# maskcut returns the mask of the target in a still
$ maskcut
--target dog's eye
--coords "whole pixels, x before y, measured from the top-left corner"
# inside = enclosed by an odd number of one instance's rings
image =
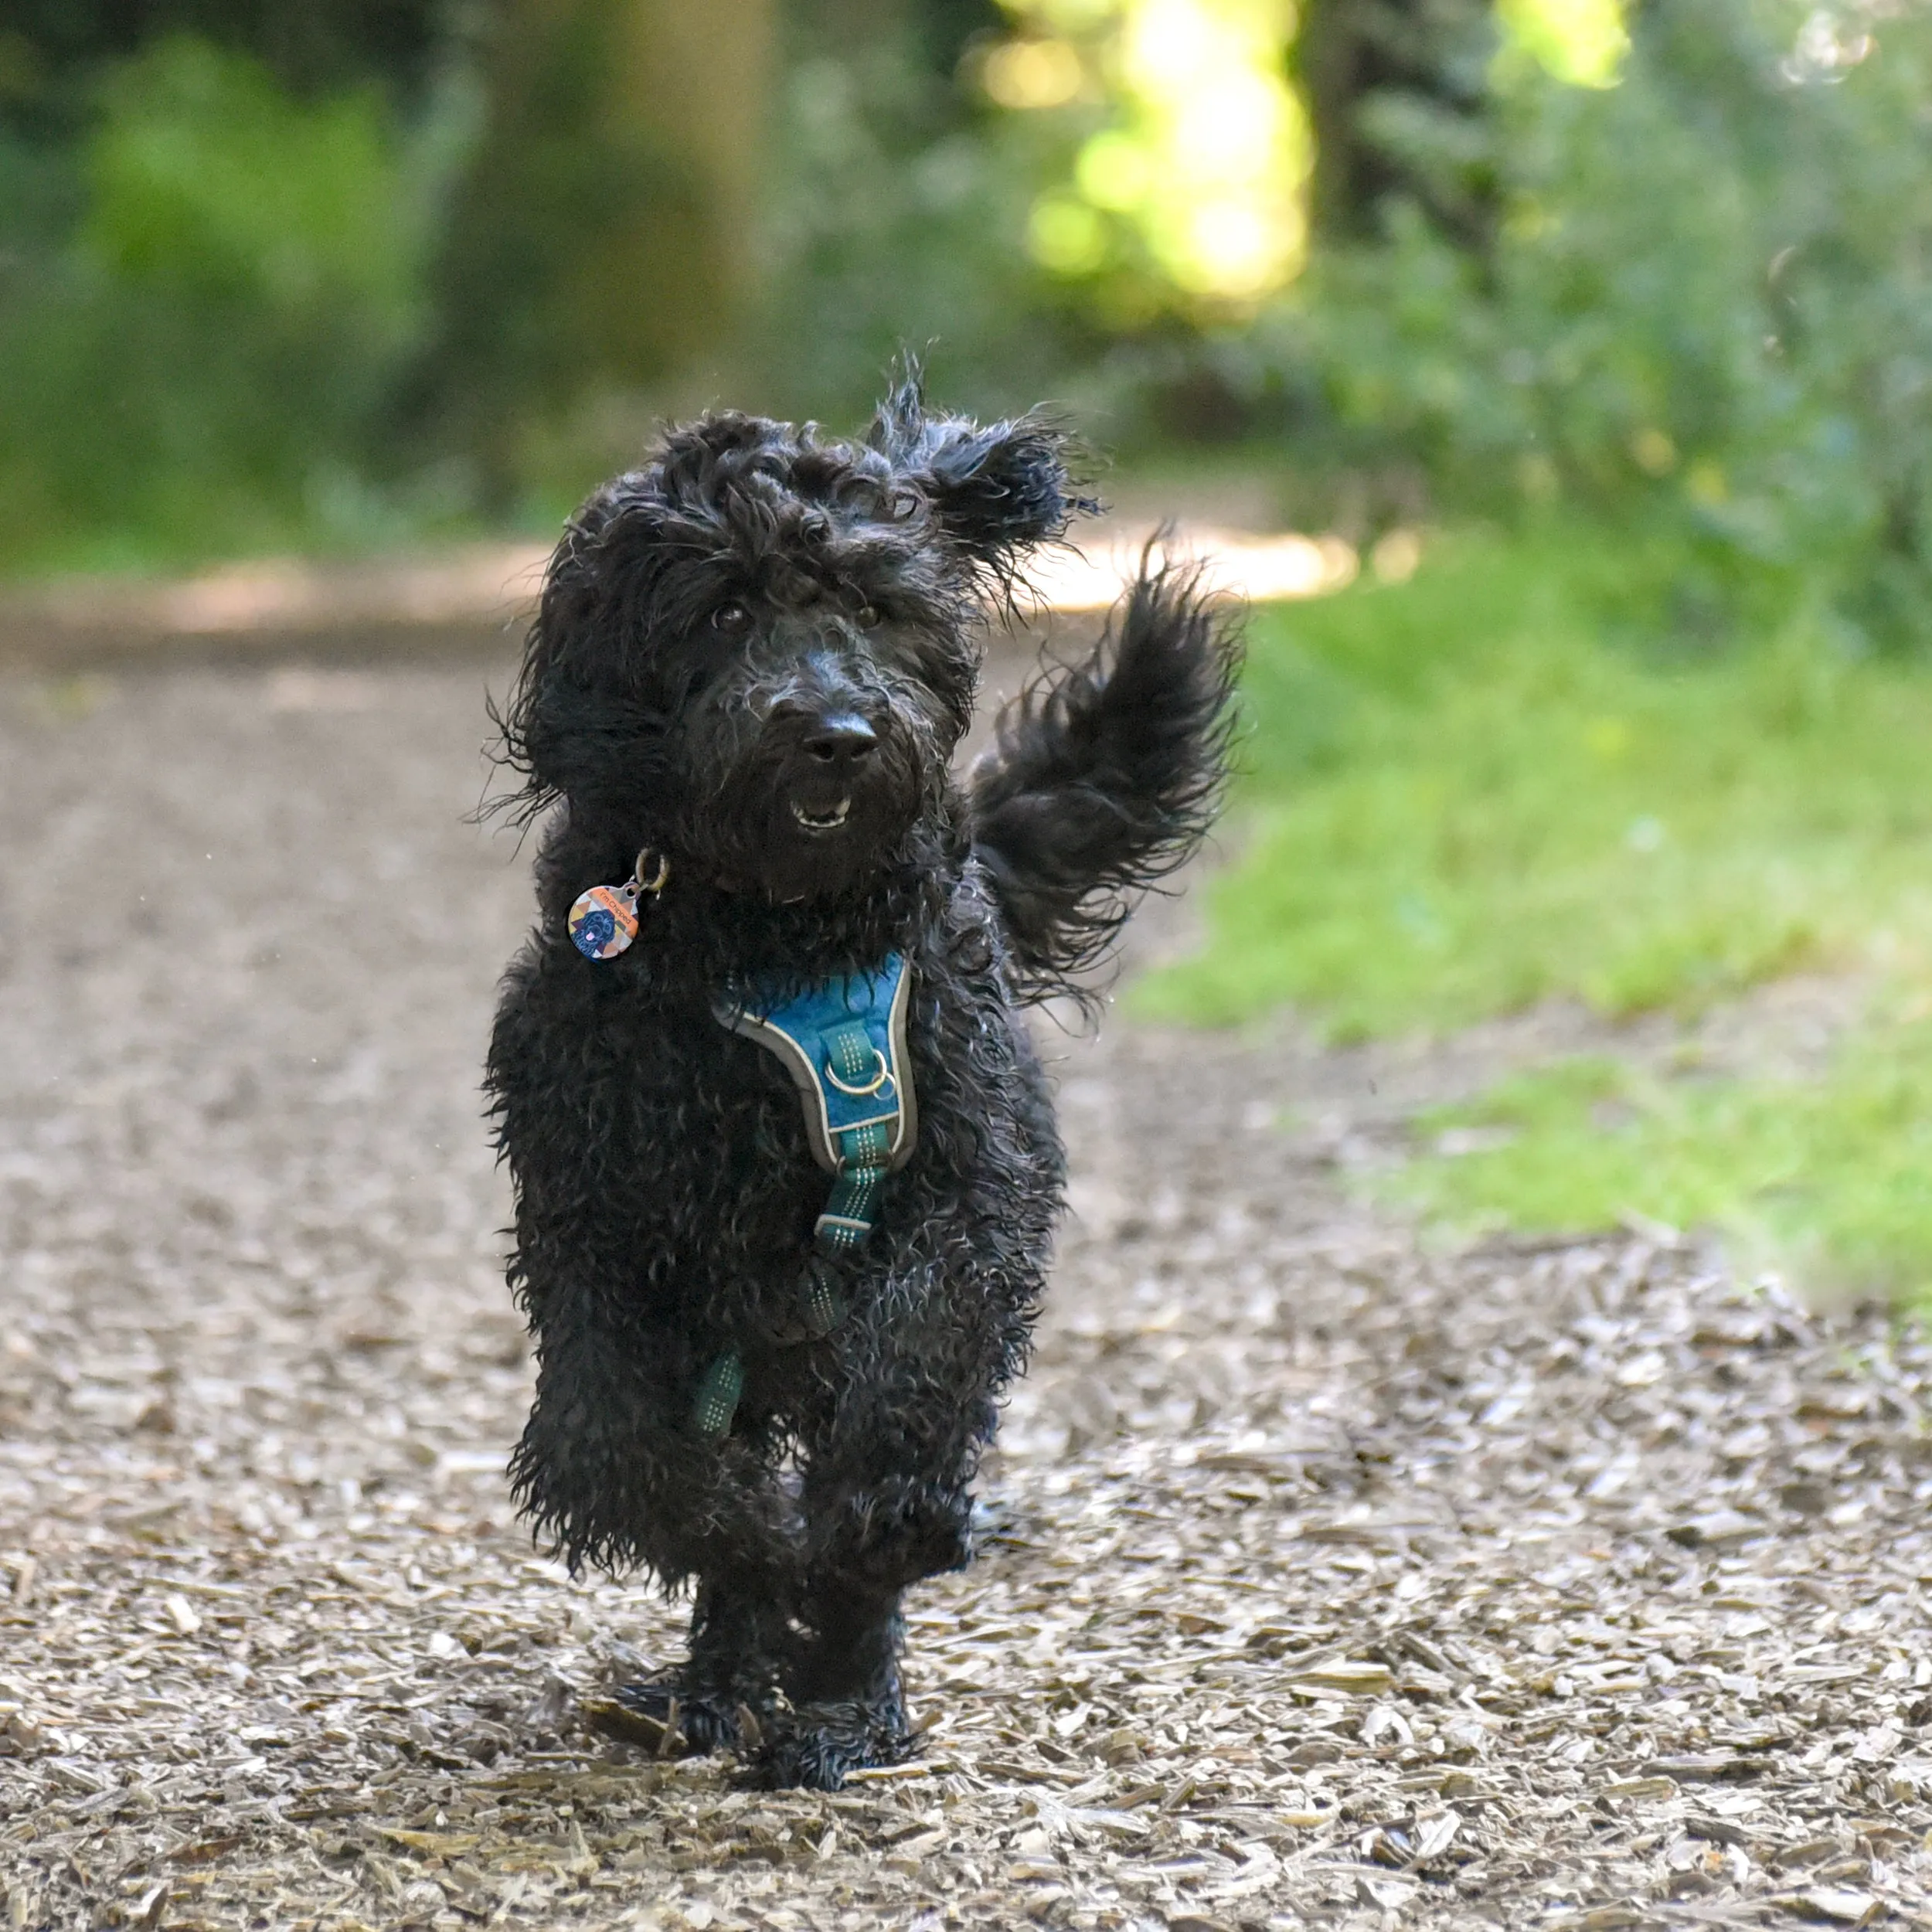
[[[735,633],[741,631],[750,623],[749,612],[742,604],[733,600],[720,606],[713,612],[711,621],[713,628],[722,632]]]
[[[869,603],[860,605],[855,614],[857,623],[862,628],[869,629],[882,621],[882,613],[874,606]]]

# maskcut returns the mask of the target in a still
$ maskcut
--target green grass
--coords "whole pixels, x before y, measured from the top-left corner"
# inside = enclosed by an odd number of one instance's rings
[[[1411,583],[1257,613],[1246,689],[1248,767],[1230,833],[1240,856],[1209,888],[1212,945],[1137,988],[1141,1011],[1208,1023],[1233,1022],[1293,1002],[1341,1039],[1458,1026],[1567,995],[1607,1015],[1698,1006],[1794,970],[1867,967],[1920,972],[1932,961],[1932,675],[1914,666],[1845,658],[1797,614],[1763,644],[1714,651],[1672,641],[1665,624],[1669,591],[1656,558],[1625,556],[1610,538],[1578,532],[1517,546],[1476,537],[1446,544]]]
[[[1471,1130],[1478,1151],[1426,1154],[1393,1178],[1389,1193],[1464,1233],[1497,1226],[1563,1232],[1639,1219],[1718,1229],[1732,1237],[1740,1257],[1774,1260],[1807,1289],[1825,1294],[1886,1292],[1923,1304],[1932,1297],[1932,1023],[1890,1016],[1853,1035],[1821,1079],[1651,1076],[1611,1058],[1573,1060],[1506,1081],[1474,1104],[1434,1111],[1417,1124],[1441,1146],[1454,1146],[1454,1130]]]
[[[1237,1022],[1291,1002],[1338,1039],[1451,1029],[1560,997],[1614,1018],[1662,1008],[1688,1015],[1791,971],[1858,971],[1877,991],[1823,1069],[1806,1079],[1641,1069],[1614,1058],[1567,1061],[1508,1081],[1477,1102],[1419,1121],[1426,1152],[1385,1182],[1388,1192],[1450,1226],[1578,1230],[1634,1217],[1718,1229],[1809,1282],[1932,1298],[1932,665],[1849,655],[1801,605],[1723,646],[1697,643],[1669,553],[1574,529],[1514,542],[1477,535],[1444,541],[1411,583],[1257,613],[1245,696],[1251,733],[1230,836],[1239,858],[1211,886],[1209,944],[1134,989],[1141,1011],[1202,1022]]]

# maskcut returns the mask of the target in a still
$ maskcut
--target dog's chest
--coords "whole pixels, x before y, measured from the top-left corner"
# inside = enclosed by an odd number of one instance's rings
[[[815,1157],[801,1088],[779,1054],[718,1018],[712,986],[672,988],[655,975],[597,1004],[598,1041],[582,1043],[621,1124],[604,1177],[634,1202],[637,1224],[680,1291],[714,1306],[762,1301],[767,1287],[789,1294],[815,1245],[821,1219],[855,1207],[837,1195],[841,1180]],[[949,946],[911,954],[901,1070],[916,1112],[914,1144],[903,1167],[896,1160],[852,1217],[872,1225],[859,1267],[899,1267],[961,1238],[963,1225],[989,1213],[1002,1221],[1054,1181],[1058,1151],[1036,1066],[1000,984],[991,975],[957,971]],[[846,1078],[862,1087],[872,1067]]]
[[[611,1058],[624,1071],[625,1136],[640,1172],[653,1175],[661,1189],[688,1202],[693,1230],[740,1248],[777,1243],[789,1251],[798,1247],[825,1206],[833,1179],[813,1156],[805,1103],[792,1074],[772,1050],[731,1030],[711,1012],[682,1010],[627,1015],[607,1043]],[[908,1053],[908,1083],[917,1056]]]

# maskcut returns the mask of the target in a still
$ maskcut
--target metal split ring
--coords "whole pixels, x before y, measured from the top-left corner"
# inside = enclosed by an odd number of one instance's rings
[[[879,1094],[892,1079],[890,1066],[883,1051],[875,1047],[873,1051],[878,1069],[876,1075],[868,1084],[849,1085],[840,1078],[828,1060],[824,1067],[825,1077],[842,1094],[852,1098],[869,1097]]]

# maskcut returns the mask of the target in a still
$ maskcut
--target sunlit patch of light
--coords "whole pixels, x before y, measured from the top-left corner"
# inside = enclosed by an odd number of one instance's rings
[[[1624,0],[1497,0],[1496,14],[1510,44],[1531,56],[1557,78],[1580,87],[1604,87],[1614,85],[1629,43],[1625,25]]]
[[[1306,239],[1304,192],[1312,156],[1306,119],[1285,78],[1283,54],[1294,22],[1284,0],[1124,0],[1121,69],[1134,114],[1129,127],[1148,155],[1146,191],[1137,213],[1151,253],[1179,287],[1199,296],[1251,301],[1287,282],[1301,267]]]
[[[1155,562],[1202,566],[1207,582],[1216,589],[1252,602],[1317,597],[1345,587],[1358,576],[1361,563],[1355,549],[1335,535],[1312,537],[1294,533],[1260,536],[1196,526],[1157,533],[1139,528],[1111,529],[1090,539],[1085,549],[1065,546],[1038,560],[1029,580],[1032,600],[1042,608],[1072,612],[1109,607],[1138,577],[1150,537]],[[1413,572],[1420,553],[1419,539],[1406,532],[1397,533],[1413,548],[1396,558],[1397,568],[1383,580],[1398,582]]]
[[[986,56],[980,74],[985,92],[998,105],[1012,109],[1027,110],[1058,107],[1075,98],[1081,91],[1085,75],[1078,50],[1066,39],[1017,39],[995,47]]]
[[[1070,188],[1049,191],[1036,209],[1028,239],[1036,259],[1057,273],[1090,274],[1107,257],[1108,227],[1083,221],[1076,210],[1102,211],[1134,224],[1159,272],[1186,294],[1221,304],[1247,305],[1287,283],[1301,268],[1306,247],[1305,190],[1313,155],[1306,116],[1287,78],[1286,53],[1294,24],[1294,0],[1005,0],[1008,9],[1031,32],[995,48],[981,68],[987,93],[1003,105],[1050,105],[1045,49],[1074,50],[1070,40],[1045,37],[1100,32],[1093,65],[1107,78],[1119,111],[1115,124],[1093,134],[1080,148]],[[1077,84],[1062,79],[1060,99],[1073,99]]]

